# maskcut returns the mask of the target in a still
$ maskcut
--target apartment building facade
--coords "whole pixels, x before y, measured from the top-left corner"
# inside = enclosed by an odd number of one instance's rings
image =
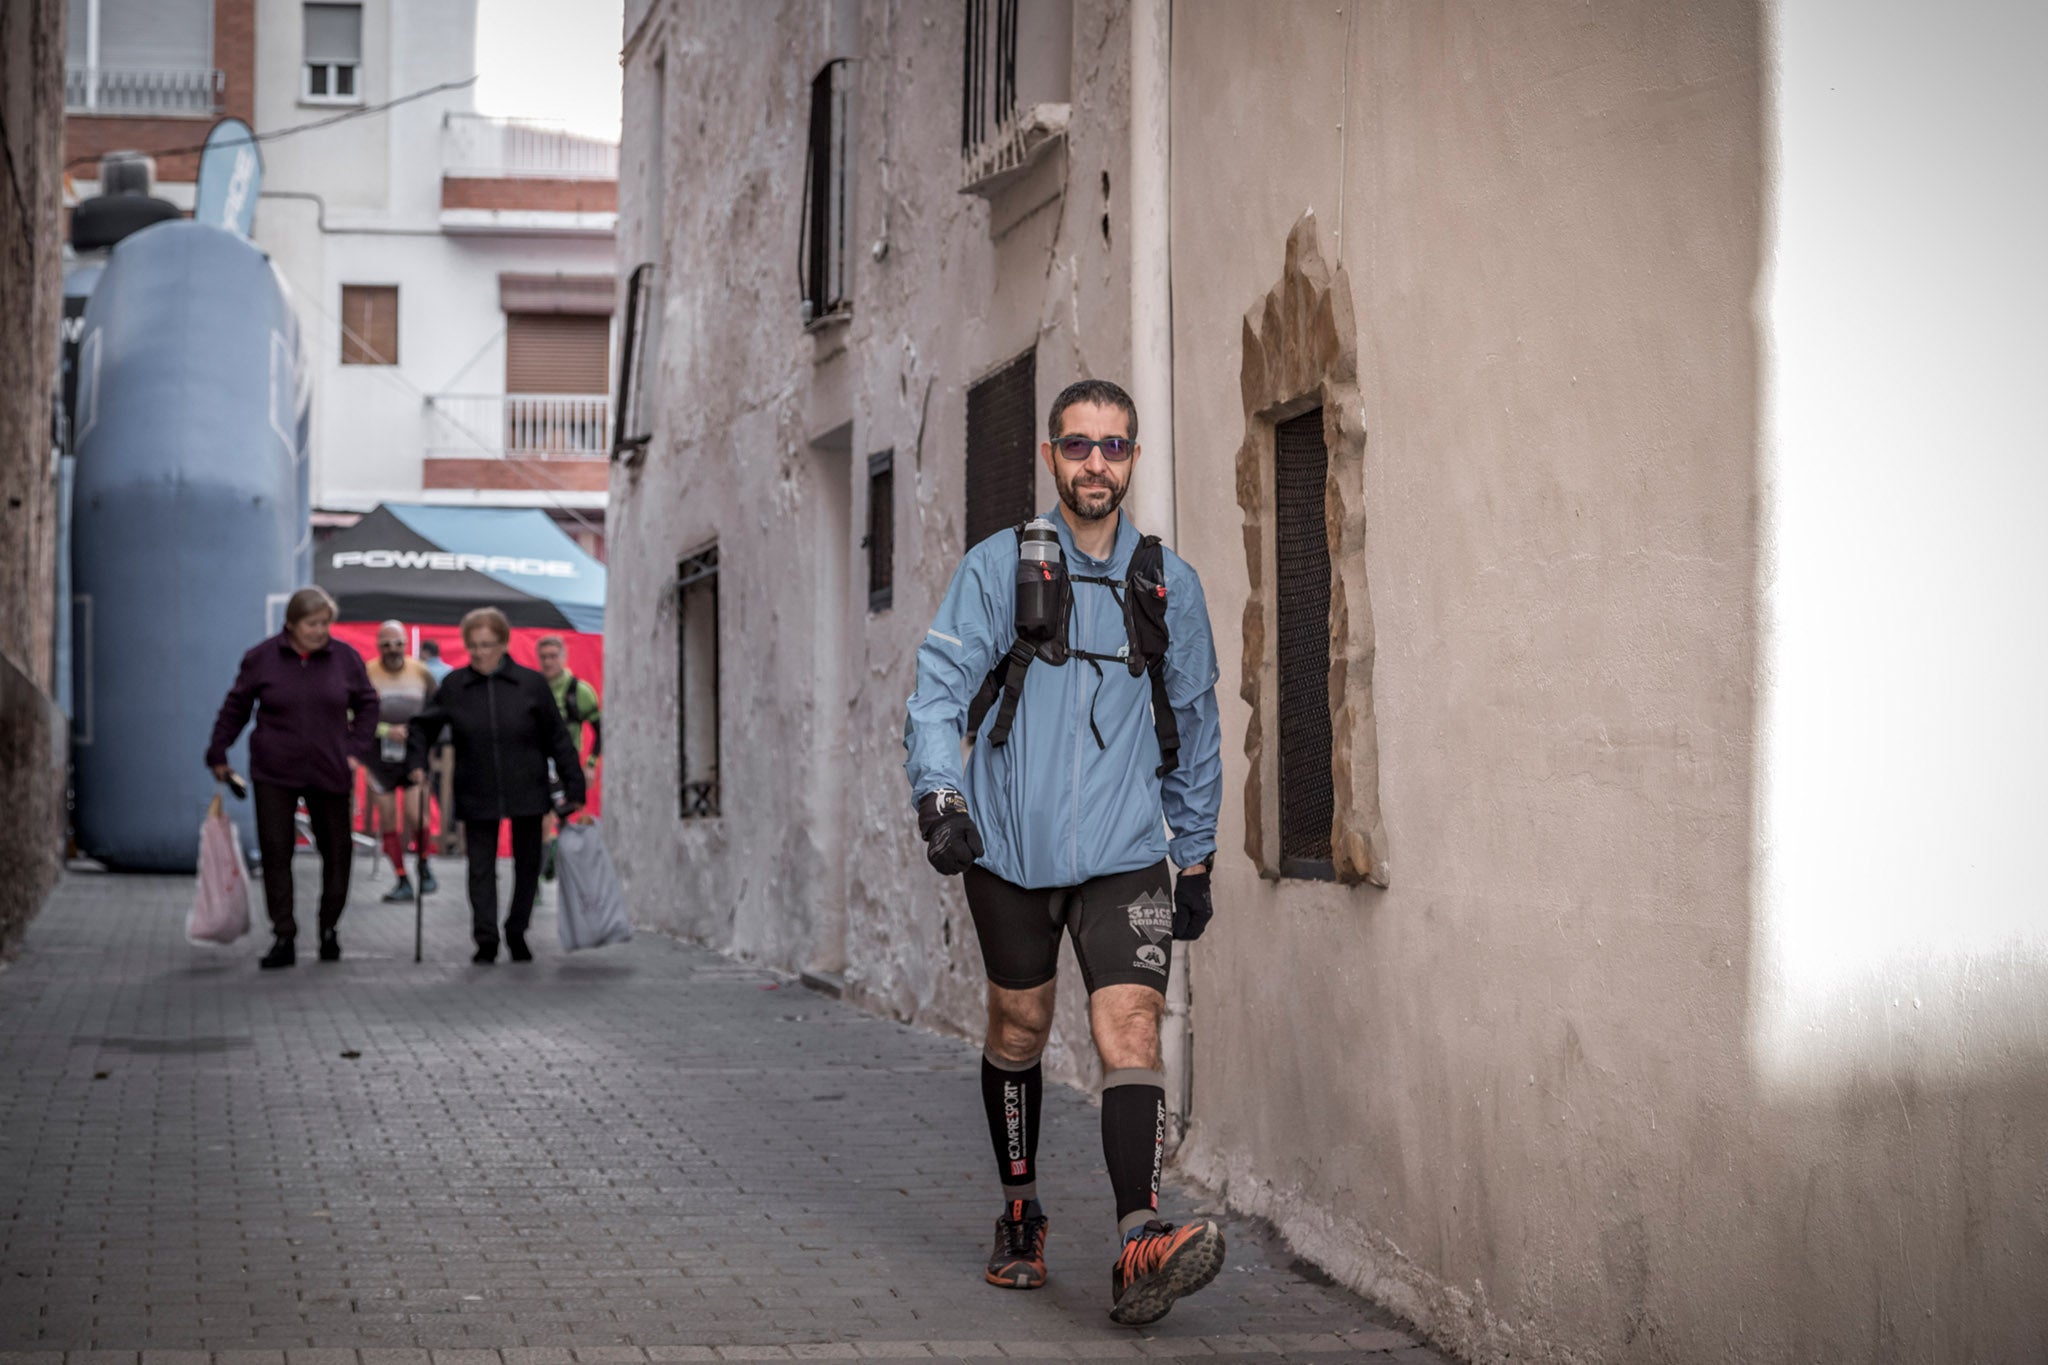
[[[609,412],[616,145],[532,122],[475,113],[477,0],[362,0],[358,3],[302,3],[298,0],[69,0],[67,152],[76,196],[96,191],[94,156],[128,148],[156,155],[158,195],[190,208],[197,146],[217,117],[239,116],[262,135],[263,187],[252,234],[287,282],[313,345],[312,494],[317,521],[346,521],[384,501],[544,507],[589,548],[601,552]]]
[[[2039,398],[2041,181],[2041,97],[2020,68],[2043,20],[1984,1],[1935,34],[1901,8],[1724,0],[1691,6],[1042,3],[724,5],[646,0],[628,5],[620,258],[647,323],[628,371],[630,445],[613,480],[612,840],[641,917],[774,964],[832,975],[869,1007],[976,1035],[982,970],[963,902],[921,860],[899,764],[916,645],[964,547],[1052,500],[1033,451],[1050,396],[1082,374],[1130,381],[1147,452],[1128,507],[1202,572],[1222,660],[1226,778],[1213,927],[1185,956],[1194,1043],[1181,1166],[1277,1224],[1301,1251],[1475,1360],[2029,1358],[2048,1330],[2034,1285],[2048,1263],[2043,917],[2023,850],[2048,739],[2018,684],[2046,656]],[[1051,1057],[1067,1079],[1090,1080],[1086,1031],[1068,990]]]

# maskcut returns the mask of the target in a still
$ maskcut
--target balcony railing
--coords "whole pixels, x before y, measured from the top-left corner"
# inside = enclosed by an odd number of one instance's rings
[[[463,395],[442,393],[429,398],[428,454],[443,457],[488,458],[572,458],[609,459],[612,441],[611,400],[608,395],[570,394]]]
[[[545,122],[452,113],[445,116],[443,138],[444,173],[450,176],[489,178],[508,177],[617,180],[619,152],[618,143],[572,133]]]
[[[65,76],[65,104],[67,113],[130,115],[205,115],[218,111],[225,78],[220,70],[201,68],[124,68],[67,66]]]

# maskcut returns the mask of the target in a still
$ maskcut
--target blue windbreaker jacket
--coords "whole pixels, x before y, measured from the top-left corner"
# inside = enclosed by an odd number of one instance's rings
[[[1007,745],[999,749],[978,740],[962,773],[961,750],[969,706],[990,671],[1015,641],[1016,534],[1007,529],[974,546],[963,559],[918,653],[918,683],[908,705],[905,766],[914,801],[936,788],[960,789],[986,846],[980,865],[1008,882],[1028,888],[1068,887],[1092,878],[1150,866],[1166,855],[1183,868],[1213,855],[1221,792],[1220,727],[1214,689],[1219,673],[1204,594],[1196,571],[1169,549],[1165,554],[1169,642],[1164,677],[1180,735],[1179,765],[1163,780],[1156,776],[1161,753],[1152,721],[1150,679],[1118,664],[1072,659],[1058,667],[1039,659],[1030,665]],[[1068,638],[1070,646],[1112,656],[1128,644],[1121,608],[1107,586],[1076,582]],[[1102,562],[1079,553],[1062,512],[1045,513],[1057,528],[1069,573],[1123,579],[1141,536],[1122,513],[1112,558]],[[1105,747],[1099,749],[1089,723],[1091,710]]]

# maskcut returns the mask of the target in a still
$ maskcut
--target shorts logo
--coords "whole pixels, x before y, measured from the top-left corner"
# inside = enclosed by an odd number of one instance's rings
[[[1173,914],[1172,900],[1163,892],[1145,894],[1124,907],[1132,929],[1146,940],[1136,951],[1133,966],[1166,975]]]

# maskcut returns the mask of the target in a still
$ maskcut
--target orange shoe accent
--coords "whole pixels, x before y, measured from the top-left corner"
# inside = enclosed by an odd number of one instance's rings
[[[1044,1253],[1050,1221],[1041,1214],[1028,1215],[1026,1200],[1012,1200],[997,1222],[994,1249],[985,1271],[985,1278],[991,1284],[1010,1289],[1036,1289],[1047,1281]]]
[[[1140,1234],[1127,1242],[1112,1271],[1113,1306],[1109,1316],[1119,1324],[1138,1326],[1157,1321],[1168,1312],[1176,1300],[1209,1284],[1220,1270],[1226,1248],[1221,1230],[1211,1220],[1197,1219],[1178,1227],[1151,1220]]]

